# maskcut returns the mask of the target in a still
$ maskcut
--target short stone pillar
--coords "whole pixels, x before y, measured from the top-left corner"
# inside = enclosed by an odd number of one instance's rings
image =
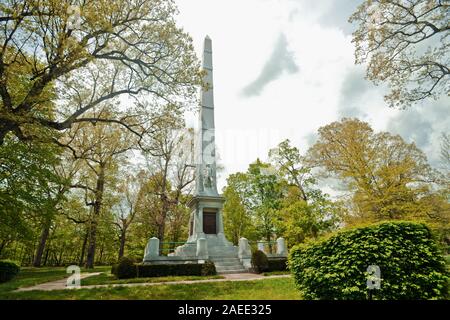
[[[281,237],[276,240],[277,244],[277,252],[276,250],[277,255],[283,256],[287,256],[287,250],[284,238]]]
[[[145,251],[144,260],[147,260],[158,257],[159,255],[159,239],[155,237],[151,237],[153,238],[150,238],[147,244]]]
[[[240,238],[239,240],[238,257],[241,258],[246,258],[251,257],[251,249],[249,243],[248,244],[248,239],[244,238]]]
[[[245,268],[249,270],[252,266],[251,265],[251,249],[247,239],[243,237],[239,239],[238,256],[238,257]]]
[[[197,246],[196,255],[201,259],[207,259],[208,257],[207,240],[204,238],[199,238],[197,241]]]
[[[265,242],[261,240],[262,241],[258,241],[257,244],[257,249],[263,252],[265,252]]]

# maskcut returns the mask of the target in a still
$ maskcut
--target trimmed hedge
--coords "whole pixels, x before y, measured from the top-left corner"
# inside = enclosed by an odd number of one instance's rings
[[[268,259],[266,255],[263,251],[259,250],[255,250],[252,254],[251,262],[253,270],[257,273],[261,273],[264,272],[269,271],[269,263]]]
[[[0,283],[3,283],[11,280],[18,274],[20,270],[20,266],[16,263],[12,261],[8,260],[1,260],[0,263]]]
[[[113,264],[111,268],[111,274],[116,275],[117,277],[117,273],[118,263],[114,264]]]
[[[367,278],[367,269],[370,264],[379,266],[381,273],[381,284],[379,290],[371,290],[374,299],[442,299],[447,296],[449,279],[444,260],[432,236],[430,229],[424,224],[408,222],[386,222],[364,227],[343,231],[327,239],[310,245],[299,245],[292,249],[289,258],[289,266],[295,277],[295,283],[306,299],[368,299]]]
[[[122,257],[119,261],[119,262],[115,268],[115,274],[118,279],[124,279],[133,278],[137,276],[137,270],[134,261],[131,259],[126,257]]]
[[[123,258],[118,263],[113,265],[111,269],[111,273],[120,279],[134,278],[139,277],[152,277],[175,276],[204,276],[215,275],[217,274],[215,266],[212,261],[207,261],[203,264],[194,263],[180,264],[172,264],[150,265],[136,264],[131,259]]]
[[[211,261],[206,261],[205,264],[202,265],[201,275],[204,276],[216,275],[217,273],[215,266],[215,264]]]
[[[278,258],[276,259],[268,259],[268,271],[284,271],[288,270],[287,265],[287,258]]]
[[[216,270],[213,262],[208,261],[203,264],[194,263],[180,264],[171,264],[151,265],[147,265],[137,264],[137,277],[152,277],[175,276],[201,276],[216,275]]]

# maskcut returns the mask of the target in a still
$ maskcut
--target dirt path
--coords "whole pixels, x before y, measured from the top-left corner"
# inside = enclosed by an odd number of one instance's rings
[[[20,292],[23,291],[42,290],[42,291],[61,290],[66,289],[67,278],[64,278],[64,279],[48,282],[36,285],[37,286],[26,287],[20,288],[14,291]],[[81,280],[88,277],[95,276],[101,274],[101,272],[98,272],[94,273],[85,273],[80,275]]]
[[[148,286],[167,285],[184,284],[207,283],[213,282],[236,281],[247,281],[290,277],[290,275],[285,275],[265,276],[256,274],[248,273],[241,273],[237,274],[223,274],[224,278],[220,279],[191,280],[179,281],[162,282],[144,283],[112,284],[98,285],[94,285],[82,286],[77,289],[105,288],[110,287],[125,287]],[[20,288],[15,291],[23,291],[40,290],[45,291],[58,290],[62,290],[66,289],[66,283],[67,279],[59,280],[41,284],[31,287]],[[82,274],[81,279],[100,274],[101,273],[90,273],[88,274]]]

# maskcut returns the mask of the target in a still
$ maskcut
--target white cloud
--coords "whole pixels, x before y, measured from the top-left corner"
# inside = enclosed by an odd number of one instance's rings
[[[354,66],[354,49],[350,36],[351,27],[347,22],[348,17],[361,0],[354,0],[343,6],[341,0],[329,0],[317,2],[302,0],[233,0],[223,1],[201,0],[176,0],[180,10],[178,22],[193,37],[196,50],[200,58],[204,36],[208,34],[212,39],[213,51],[216,131],[218,152],[225,169],[219,180],[219,187],[223,186],[229,173],[247,170],[249,163],[259,157],[266,160],[268,149],[287,137],[303,151],[309,146],[318,128],[344,116],[357,116],[370,123],[375,130],[392,129],[392,119],[405,119],[404,111],[389,109],[383,100],[385,88],[375,86],[364,79],[364,66]],[[285,36],[285,52],[289,52],[289,61],[299,68],[297,72],[272,71],[270,81],[262,81],[262,86],[249,97],[242,96],[242,91],[263,73],[279,42],[280,34]],[[420,112],[420,117],[428,118],[428,112]],[[197,123],[191,114],[189,124]],[[282,63],[274,67],[283,68]],[[406,129],[399,133],[404,134]]]

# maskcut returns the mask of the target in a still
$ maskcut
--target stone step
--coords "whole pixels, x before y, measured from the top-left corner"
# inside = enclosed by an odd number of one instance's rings
[[[237,269],[229,270],[220,270],[216,269],[217,273],[220,274],[230,274],[241,273],[245,273],[249,272],[247,270],[243,268],[239,269],[235,268]]]
[[[208,252],[209,257],[214,258],[212,259],[229,258],[237,258],[238,256],[238,254],[236,253],[212,253]]]
[[[218,248],[212,249],[208,248],[208,253],[210,253],[212,255],[230,254],[234,254],[237,255],[238,253],[238,251],[237,250],[223,249]]]
[[[220,266],[216,266],[216,269],[218,272],[230,270],[245,269],[244,268],[242,265],[243,264],[239,264],[239,265]]]
[[[239,259],[234,257],[232,258],[226,258],[214,259],[210,259],[215,263],[228,263],[232,262],[237,263],[241,263]]]
[[[214,263],[216,267],[229,266],[239,266],[241,265],[240,261],[232,261],[228,262],[214,262]]]
[[[239,258],[235,257],[222,257],[220,258],[211,258],[209,259],[213,261],[214,262],[219,262],[217,263],[224,262],[232,262],[241,263]]]

